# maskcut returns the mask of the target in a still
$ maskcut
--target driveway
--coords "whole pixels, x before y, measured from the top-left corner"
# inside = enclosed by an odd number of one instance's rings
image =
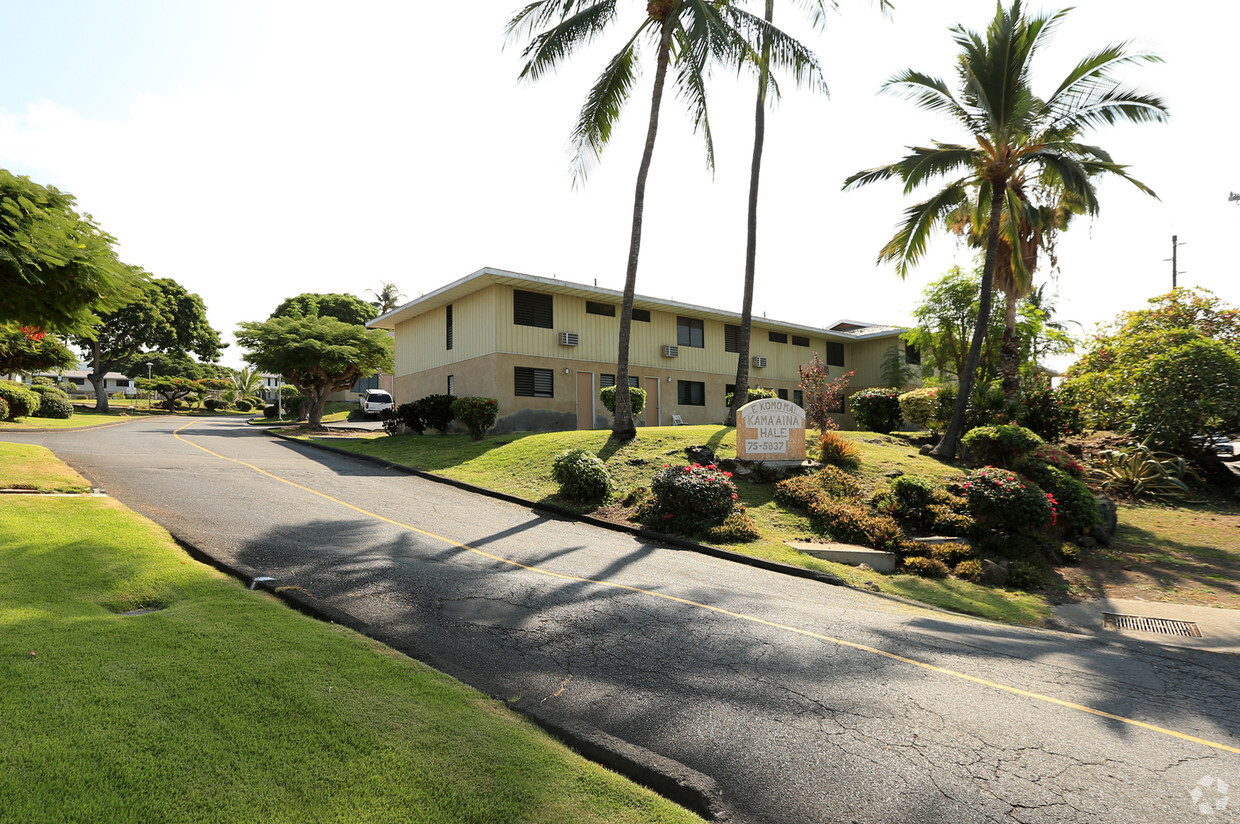
[[[1182,822],[1203,820],[1195,804],[1219,802],[1217,777],[1236,789],[1234,803],[1207,820],[1226,820],[1240,804],[1240,658],[1002,626],[926,610],[874,595],[755,569],[543,514],[266,435],[232,421],[157,419],[102,429],[0,438],[44,443],[108,492],[215,557],[311,595],[366,622],[395,646],[515,705],[564,722],[584,723],[713,777],[738,820],[753,822]]]

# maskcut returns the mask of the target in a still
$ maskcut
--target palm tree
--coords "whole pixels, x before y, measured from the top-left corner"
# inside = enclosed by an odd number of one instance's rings
[[[726,420],[727,426],[735,425],[736,411],[748,401],[748,390],[753,296],[755,276],[757,225],[757,205],[761,164],[764,143],[766,98],[768,90],[779,93],[770,76],[771,43],[763,38],[760,48],[754,135],[747,217],[747,235],[742,310],[737,346],[738,358],[733,401]],[[806,59],[794,54],[792,61],[784,61],[793,69],[797,82],[807,78],[812,86],[825,92],[826,88],[817,59],[812,53],[806,52]],[[824,24],[829,9],[836,7],[835,0],[806,0],[815,25]],[[773,24],[774,0],[765,0],[765,23]],[[890,8],[890,0],[878,0],[880,7],[886,10]]]
[[[906,195],[931,179],[960,175],[935,194],[905,211],[905,222],[880,253],[879,261],[894,261],[901,278],[922,257],[931,231],[943,223],[974,187],[976,212],[987,214],[985,254],[977,320],[951,423],[932,454],[954,458],[963,432],[964,419],[989,318],[1001,237],[1006,235],[1012,249],[1020,249],[1019,219],[1003,220],[1004,214],[1019,215],[1023,208],[1013,183],[1034,176],[1079,199],[1085,212],[1094,216],[1099,208],[1092,177],[1108,173],[1128,180],[1150,196],[1151,189],[1134,179],[1101,148],[1077,141],[1091,127],[1122,122],[1164,121],[1168,113],[1161,98],[1121,86],[1113,77],[1114,70],[1137,63],[1161,62],[1157,56],[1146,53],[1129,54],[1123,44],[1108,46],[1082,59],[1047,98],[1038,97],[1031,89],[1030,76],[1034,57],[1067,12],[1026,17],[1018,0],[1007,11],[1000,6],[983,36],[957,25],[950,30],[960,50],[957,63],[958,89],[955,95],[941,79],[908,69],[888,80],[883,89],[903,93],[923,109],[947,114],[964,127],[974,142],[970,145],[935,142],[929,147],[912,147],[909,155],[893,164],[859,172],[846,180],[845,189],[895,177],[903,181]]]
[[[380,315],[385,314],[398,306],[400,301],[404,296],[393,282],[381,282],[379,291],[367,290],[376,299],[370,302],[378,311]]]
[[[263,381],[261,373],[255,368],[250,365],[237,370],[233,370],[231,379],[237,398],[251,399],[259,396]]]
[[[655,74],[645,145],[637,176],[618,343],[616,385],[627,386],[633,302],[641,239],[645,191],[658,129],[659,112],[669,67],[675,66],[673,85],[690,110],[695,129],[701,131],[705,140],[707,168],[713,170],[714,156],[704,85],[712,61],[737,66],[762,62],[753,45],[754,39],[770,44],[769,58],[784,63],[812,61],[812,54],[779,30],[724,0],[648,0],[639,26],[607,64],[588,94],[571,137],[574,181],[580,181],[610,140],[612,129],[636,82],[642,40],[655,43]],[[617,0],[535,0],[519,11],[506,27],[510,38],[529,38],[520,78],[536,80],[580,47],[592,42],[617,18]],[[612,436],[625,441],[636,436],[629,393],[617,392]]]

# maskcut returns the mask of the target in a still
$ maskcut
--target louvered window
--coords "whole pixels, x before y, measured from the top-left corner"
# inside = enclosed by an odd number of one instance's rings
[[[786,333],[772,331],[768,333],[768,338],[770,342],[785,344],[788,342],[788,337]]]
[[[651,315],[650,310],[634,308],[632,311],[632,321],[651,322]]]
[[[586,313],[591,314],[612,317],[616,317],[616,306],[600,302],[586,301]]]
[[[544,369],[521,367],[514,367],[514,392],[515,396],[553,398],[553,371],[549,369]]]
[[[791,339],[794,346],[810,347],[809,337],[793,335]]]
[[[705,386],[704,382],[689,381],[678,381],[678,403],[681,405],[690,405],[705,406]]]
[[[845,365],[844,352],[844,347],[842,343],[826,342],[826,362],[828,366],[838,366],[842,367]]]
[[[450,304],[446,306],[446,350],[453,350],[453,333],[454,329],[453,322],[453,306]]]
[[[804,407],[804,397],[803,390],[797,389],[793,391],[793,402],[799,406]]]
[[[739,353],[740,327],[731,325],[725,325],[724,329],[725,333],[725,352]]]
[[[614,374],[600,374],[600,388],[610,387],[616,385],[616,378]]]
[[[553,328],[552,295],[546,294],[514,290],[514,324],[549,329]]]

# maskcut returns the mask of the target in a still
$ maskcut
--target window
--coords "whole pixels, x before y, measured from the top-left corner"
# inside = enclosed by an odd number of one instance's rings
[[[768,334],[769,341],[775,343],[787,344],[788,340],[788,337],[786,333],[770,331]]]
[[[739,353],[739,349],[740,327],[731,325],[725,325],[724,330],[724,344],[725,352]]]
[[[514,290],[514,324],[549,329],[553,328],[552,295]]]
[[[630,376],[628,379],[629,386],[633,388],[639,388],[639,378],[635,376]]]
[[[797,346],[806,347],[810,347],[810,341],[808,337],[804,336],[793,335],[791,339],[793,345]]]
[[[794,403],[803,408],[804,406],[804,395],[803,390],[797,389],[792,391],[792,394]]]
[[[451,396],[455,395],[454,375],[447,375],[447,394]]]
[[[704,348],[704,322],[700,319],[681,317],[677,316],[677,342],[679,346],[684,346],[698,348]]]
[[[913,365],[920,365],[922,361],[920,351],[918,347],[909,343],[905,343],[905,357],[906,363]]]
[[[450,303],[446,308],[446,350],[453,350],[453,307]]]
[[[360,393],[370,389],[379,389],[379,377],[377,372],[368,377],[358,379],[350,390],[355,393]]]
[[[734,395],[736,388],[735,384],[725,384],[725,403],[728,395]]]
[[[632,320],[643,322],[651,322],[651,315],[650,310],[634,308],[632,311]]]
[[[845,365],[844,352],[844,347],[842,343],[826,342],[826,362],[828,366],[839,366],[841,367]]]
[[[587,313],[597,315],[612,317],[616,317],[616,306],[600,302],[586,301],[586,309]]]
[[[788,389],[777,389],[777,396],[779,399],[788,400]]]
[[[547,369],[520,367],[514,367],[514,392],[515,396],[553,398],[553,370]]]
[[[696,381],[678,381],[678,403],[681,405],[686,405],[705,406],[705,383]]]
[[[118,379],[114,382],[116,387],[128,387],[132,384],[129,379]]]
[[[600,374],[600,388],[610,387],[616,385],[616,379],[614,374]]]

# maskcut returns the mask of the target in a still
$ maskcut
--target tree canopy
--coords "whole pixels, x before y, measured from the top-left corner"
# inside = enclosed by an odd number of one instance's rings
[[[85,335],[74,336],[73,342],[84,351],[96,393],[97,409],[108,409],[107,396],[103,389],[103,376],[108,372],[138,362],[137,354],[157,351],[185,356],[192,353],[202,361],[212,361],[218,358],[223,347],[218,332],[209,325],[203,303],[199,296],[188,292],[173,279],[155,278],[145,281],[138,291],[138,297],[104,316],[101,324],[93,337]],[[145,366],[139,372],[145,378]]]
[[[25,330],[14,322],[0,322],[0,374],[27,374],[75,367],[77,360],[76,356],[57,335],[40,333]]]
[[[323,316],[273,317],[265,322],[242,322],[236,338],[249,353],[248,360],[261,371],[279,374],[306,397],[310,426],[320,426],[325,403],[330,393],[348,389],[360,378],[378,371],[391,371],[393,367],[393,345],[391,337],[382,330],[370,330],[358,325]]]
[[[97,323],[99,314],[117,309],[131,299],[144,274],[120,263],[112,247],[114,239],[102,231],[89,216],[77,214],[73,196],[0,169],[0,319],[36,330],[86,336]]]
[[[364,325],[378,316],[378,307],[354,296],[340,293],[303,293],[283,301],[269,318],[295,318],[324,317],[333,318],[342,322],[357,325]]]

